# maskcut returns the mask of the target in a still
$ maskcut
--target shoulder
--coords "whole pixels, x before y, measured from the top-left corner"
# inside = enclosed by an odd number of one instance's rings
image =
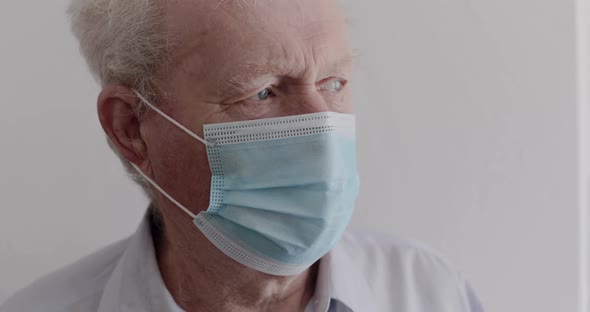
[[[346,252],[353,266],[360,270],[370,284],[377,285],[373,290],[377,296],[377,300],[383,301],[386,306],[394,306],[403,303],[404,307],[399,306],[397,310],[402,311],[463,311],[476,312],[483,311],[478,299],[468,283],[457,270],[450,265],[448,260],[436,251],[422,243],[367,231],[353,230],[347,232],[339,245],[342,252]]]
[[[104,248],[82,259],[40,279],[15,294],[0,306],[0,312],[34,312],[38,311],[49,312],[78,312],[95,311],[100,301],[104,287],[125,250],[128,240],[125,239]]]
[[[369,276],[379,278],[395,277],[398,282],[401,277],[414,280],[427,277],[430,283],[437,282],[451,283],[457,281],[458,275],[446,259],[437,252],[425,245],[419,242],[367,231],[357,230],[347,231],[338,247],[350,253],[350,258],[356,266]]]
[[[410,240],[365,230],[350,230],[344,235],[340,244],[343,249],[356,250],[353,257],[359,262],[370,261],[374,263],[384,264],[389,268],[410,263],[414,265],[424,265],[431,269],[440,270],[450,272],[452,271],[451,267],[446,259],[436,251],[428,246],[417,241]]]

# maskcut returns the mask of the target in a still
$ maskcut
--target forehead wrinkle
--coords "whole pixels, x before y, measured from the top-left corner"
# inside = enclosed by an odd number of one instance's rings
[[[217,91],[218,95],[225,95],[237,91],[244,91],[245,86],[258,84],[262,84],[265,80],[269,80],[273,76],[280,76],[289,74],[289,70],[300,71],[295,68],[297,63],[285,61],[282,66],[274,65],[271,63],[260,64],[254,63],[247,63],[241,66],[236,70],[231,72],[219,81],[217,85]],[[343,74],[354,62],[354,56],[351,54],[345,54],[347,55],[334,62],[330,63],[326,62],[324,68],[318,69],[322,74],[330,75]],[[311,69],[304,66],[301,70],[305,72]]]
[[[235,90],[242,91],[246,85],[251,84],[257,81],[270,78],[271,75],[278,73],[275,67],[270,64],[266,64],[246,63],[246,64],[239,66],[237,70],[231,71],[218,81],[217,86],[217,92],[219,96],[234,92]]]
[[[347,51],[343,53],[338,53],[342,49],[336,49],[326,44],[321,44],[323,45],[316,46],[312,48],[313,54],[316,59],[315,61],[318,67],[318,74],[325,75],[347,74],[349,70],[354,63],[354,57],[352,51]],[[337,54],[333,51],[338,51]]]
[[[238,8],[248,8],[250,7],[255,8],[257,5],[257,1],[259,0],[217,0],[218,2],[214,8],[214,9],[218,9],[220,7],[227,5],[232,5],[237,7]]]

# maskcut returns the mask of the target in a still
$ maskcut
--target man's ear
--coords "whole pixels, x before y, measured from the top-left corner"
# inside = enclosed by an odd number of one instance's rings
[[[131,89],[121,85],[108,85],[103,88],[98,98],[97,106],[99,119],[102,127],[114,145],[122,156],[132,163],[140,167],[146,159],[147,150],[146,145],[141,135],[140,126],[140,122],[135,113],[137,106],[141,105],[138,98]]]

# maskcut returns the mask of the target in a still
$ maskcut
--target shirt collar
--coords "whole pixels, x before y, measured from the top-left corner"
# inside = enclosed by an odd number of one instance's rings
[[[130,237],[127,248],[118,263],[105,287],[98,310],[98,312],[128,311],[133,312],[181,312],[182,310],[176,303],[167,289],[161,276],[157,262],[151,234],[149,218],[145,216],[135,234]]]
[[[369,283],[361,270],[361,266],[354,263],[354,250],[347,249],[345,244],[342,240],[325,256],[321,259],[316,290],[316,295],[326,296],[324,299],[318,301],[328,302],[332,299],[339,301],[345,305],[352,311],[356,312],[363,311],[377,311],[370,283]]]
[[[159,271],[152,239],[149,218],[145,216],[135,234],[129,239],[128,246],[117,265],[105,287],[98,310],[98,312],[128,311],[167,312],[179,312],[183,311],[176,303],[167,289]],[[358,265],[354,264],[352,251],[345,248],[344,244],[340,243],[330,252],[320,260],[320,265],[316,290],[311,303],[314,312],[326,312],[332,299],[339,301],[355,312],[362,311],[375,311],[370,285],[360,270]]]

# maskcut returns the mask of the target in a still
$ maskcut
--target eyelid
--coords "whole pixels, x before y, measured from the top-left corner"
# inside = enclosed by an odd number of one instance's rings
[[[265,89],[269,89],[273,92],[275,92],[274,90],[274,86],[270,84],[269,84],[264,87],[259,87],[255,89],[251,89],[248,91],[242,90],[239,95],[235,95],[223,102],[228,105],[240,103],[240,102],[252,100],[252,98],[256,96],[257,94]]]
[[[239,102],[247,99],[255,95],[266,88],[274,87],[279,82],[276,76],[265,75],[264,76],[254,77],[246,79],[245,77],[239,76],[239,79],[235,77],[224,82],[224,86],[218,91],[219,93],[229,95],[224,102],[230,104]]]
[[[269,97],[271,97],[274,92],[274,90],[272,86],[269,86],[262,89],[261,89],[244,100],[255,100],[257,99],[253,99],[258,96],[261,92],[265,90],[269,90],[270,92],[268,93],[270,93]],[[257,100],[258,101],[265,101],[263,100]]]
[[[257,90],[258,91],[247,93],[251,95],[247,97],[243,97],[235,103],[255,104],[259,104],[266,103],[276,97],[276,92],[277,94],[276,88],[273,84],[268,86],[261,89],[257,89]],[[257,99],[258,94],[267,89],[268,89],[270,94],[269,94],[267,98],[263,99]]]
[[[264,87],[260,87],[255,89],[251,89],[251,90],[247,92],[242,92],[241,96],[235,96],[224,102],[227,104],[237,103],[247,101],[254,101],[261,102],[261,100],[257,100],[253,99],[260,92],[266,89],[270,89],[273,94],[271,97],[276,96],[279,92],[277,85],[272,83],[267,83]],[[339,92],[346,88],[349,82],[346,78],[338,77],[329,77],[322,80],[316,83],[318,90],[323,91],[329,91],[329,88],[325,88],[326,85],[334,81],[340,81],[342,84],[342,89],[334,91],[332,92]]]
[[[318,83],[318,88],[321,90],[326,90],[324,87],[329,83],[331,83],[335,81],[340,81],[342,84],[342,88],[345,88],[348,83],[348,80],[343,78],[334,77],[330,77],[322,80]]]

